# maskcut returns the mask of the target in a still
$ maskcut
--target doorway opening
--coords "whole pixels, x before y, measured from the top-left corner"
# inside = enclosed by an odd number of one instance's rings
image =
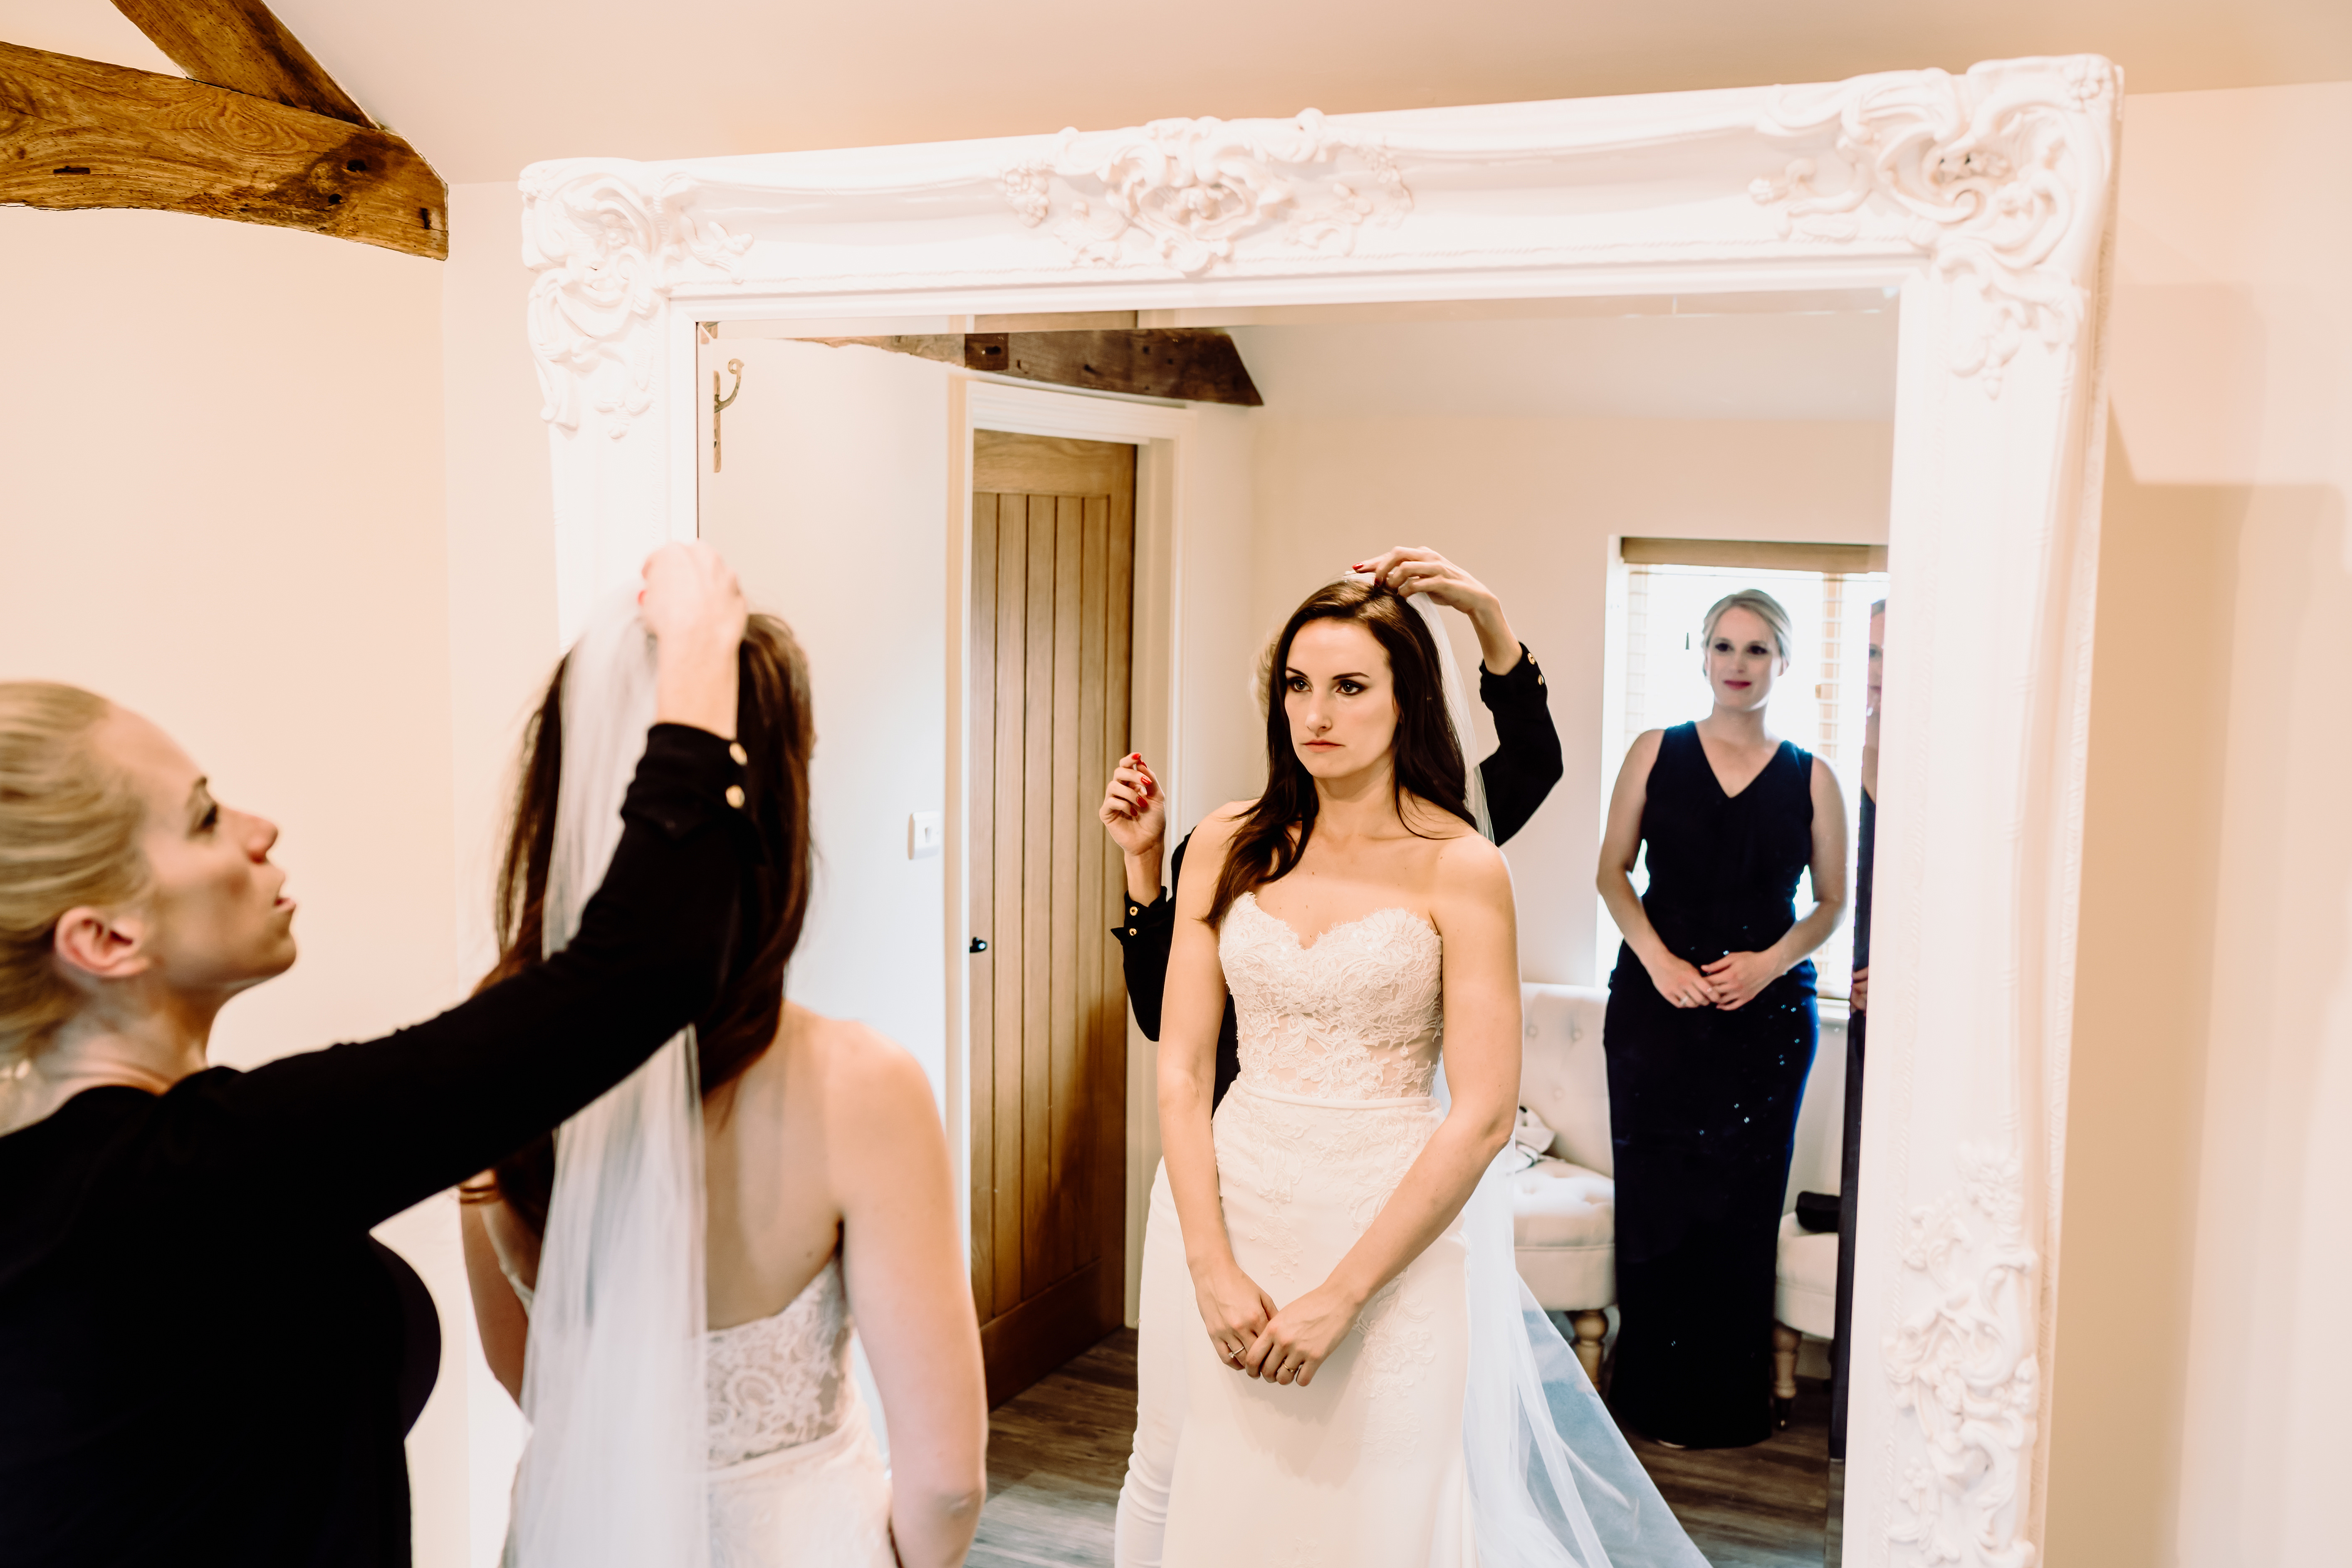
[[[1111,927],[1119,908],[1120,866],[1094,821],[1094,805],[1115,762],[1130,748],[1136,448],[1131,445],[980,431],[973,437],[971,634],[970,1038],[971,1216],[971,1274],[992,1406],[1003,1402],[1123,1326],[1127,1249],[1127,998]]]

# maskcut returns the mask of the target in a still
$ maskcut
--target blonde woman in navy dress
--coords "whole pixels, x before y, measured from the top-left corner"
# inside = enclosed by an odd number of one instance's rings
[[[1769,731],[1766,706],[1791,656],[1789,616],[1770,595],[1751,588],[1722,598],[1706,616],[1704,661],[1715,702],[1708,718],[1638,737],[1612,793],[1597,881],[1624,942],[1612,977],[1604,1032],[1615,1162],[1620,1331],[1610,1403],[1625,1426],[1672,1447],[1724,1447],[1759,1443],[1772,1431],[1769,1352],[1777,1251],[1797,1114],[1818,1037],[1812,953],[1836,929],[1846,912],[1846,825],[1840,786],[1828,764]],[[1798,881],[1810,869],[1814,906],[1800,920],[1793,902]],[[1646,844],[1649,887],[1637,898],[1629,876]]]

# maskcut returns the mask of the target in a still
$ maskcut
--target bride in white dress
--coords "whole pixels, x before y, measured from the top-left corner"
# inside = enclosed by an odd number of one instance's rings
[[[907,1052],[867,1029],[783,1002],[782,972],[798,939],[810,879],[806,770],[813,740],[803,656],[782,622],[753,616],[745,631],[738,745],[746,773],[742,827],[763,849],[719,1000],[699,1026],[562,1130],[461,1188],[467,1258],[482,1342],[492,1369],[533,1421],[507,1550],[518,1568],[592,1568],[651,1562],[676,1568],[939,1568],[964,1561],[981,1511],[987,1421],[977,1330],[958,1239],[946,1142],[925,1073]],[[618,835],[617,800],[635,761],[624,738],[650,668],[631,605],[609,605],[567,658],[529,736],[501,891],[501,973],[526,969],[562,945]],[[851,1371],[853,1313],[891,1435],[887,1469]]]
[[[1165,1193],[1155,1194],[1155,1226],[1173,1204],[1188,1276],[1146,1270],[1145,1333],[1188,1322],[1189,1358],[1160,1561],[1171,1568],[1492,1568],[1526,1563],[1705,1568],[1510,1266],[1507,1211],[1489,1168],[1513,1127],[1520,1069],[1516,921],[1507,868],[1476,826],[1447,693],[1447,659],[1422,615],[1387,589],[1343,579],[1308,597],[1282,631],[1271,663],[1266,794],[1223,808],[1197,830],[1178,895],[1159,1066]],[[1242,1076],[1211,1122],[1213,1053],[1227,986],[1238,1016]],[[1450,1107],[1434,1098],[1442,1039]]]

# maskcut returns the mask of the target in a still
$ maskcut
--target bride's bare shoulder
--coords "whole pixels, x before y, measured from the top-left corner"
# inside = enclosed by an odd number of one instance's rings
[[[794,1037],[794,1051],[817,1092],[829,1134],[895,1144],[903,1141],[909,1128],[928,1122],[936,1132],[938,1120],[929,1077],[914,1056],[898,1043],[861,1022],[824,1016],[788,1002],[786,1028]]]
[[[1187,850],[1188,858],[1196,856],[1212,857],[1220,862],[1239,830],[1244,820],[1257,803],[1255,799],[1229,802],[1212,813],[1200,823],[1192,835],[1192,847]]]
[[[1509,901],[1512,889],[1507,863],[1498,847],[1475,830],[1466,830],[1442,837],[1434,847],[1434,879],[1440,898],[1465,899],[1479,902]]]

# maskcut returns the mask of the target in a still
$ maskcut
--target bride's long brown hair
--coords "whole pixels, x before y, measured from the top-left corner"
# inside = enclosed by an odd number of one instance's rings
[[[746,873],[740,924],[730,973],[712,1008],[696,1023],[699,1086],[707,1104],[724,1105],[723,1092],[773,1043],[781,1024],[784,971],[803,929],[812,879],[807,782],[814,731],[805,658],[787,625],[772,616],[755,615],[749,618],[739,658],[738,741],[744,750],[744,806],[761,846],[760,860]],[[525,732],[514,805],[497,882],[494,914],[500,957],[482,985],[521,973],[543,959],[544,899],[554,837],[562,750],[562,691],[564,670],[561,663]],[[554,1142],[549,1133],[497,1164],[499,1194],[536,1231],[543,1233],[554,1177]]]
[[[1312,621],[1331,620],[1365,626],[1389,658],[1399,713],[1391,746],[1393,797],[1399,816],[1412,832],[1403,799],[1409,794],[1476,826],[1466,800],[1467,783],[1463,752],[1447,708],[1440,651],[1423,616],[1387,586],[1344,578],[1314,592],[1294,611],[1276,639],[1264,676],[1268,779],[1264,792],[1238,824],[1214,892],[1208,920],[1215,925],[1242,893],[1280,879],[1297,867],[1311,837],[1319,805],[1315,781],[1297,754],[1285,702],[1289,651],[1299,630]]]

